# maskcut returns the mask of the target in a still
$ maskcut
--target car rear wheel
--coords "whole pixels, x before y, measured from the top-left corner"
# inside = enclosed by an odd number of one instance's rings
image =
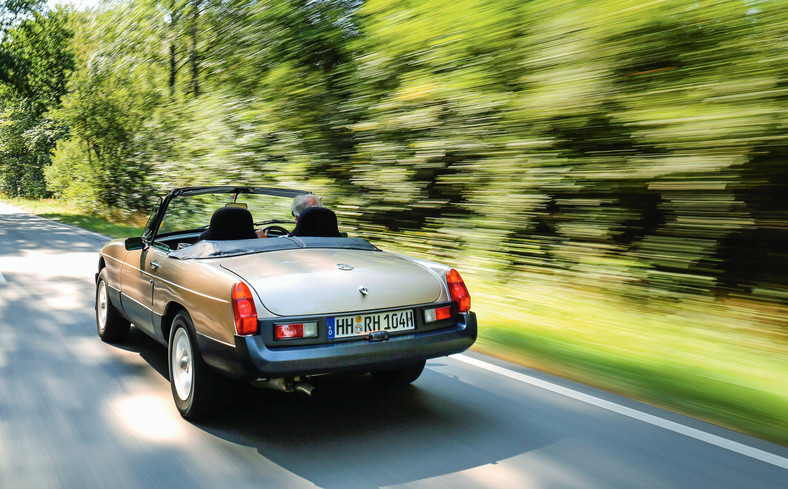
[[[119,342],[126,338],[129,332],[130,326],[129,321],[124,318],[118,309],[113,306],[109,298],[107,288],[107,272],[105,267],[99,274],[97,283],[95,307],[98,336],[105,342]]]
[[[390,369],[371,372],[376,383],[382,386],[391,387],[405,386],[417,380],[423,371],[426,361],[422,360],[411,365],[394,369]]]
[[[170,333],[168,353],[169,374],[172,394],[177,408],[184,419],[196,419],[211,413],[217,408],[222,396],[219,391],[222,383],[228,381],[221,378],[205,364],[199,353],[195,339],[193,324],[189,316],[185,311],[180,311],[173,319]]]

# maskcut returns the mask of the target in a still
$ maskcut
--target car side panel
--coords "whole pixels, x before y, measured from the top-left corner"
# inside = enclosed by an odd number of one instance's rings
[[[154,280],[153,311],[154,316],[164,317],[170,304],[177,304],[185,308],[192,318],[197,334],[206,336],[216,341],[233,346],[235,329],[232,306],[230,301],[232,286],[239,279],[232,274],[209,264],[207,260],[182,260],[165,257],[159,259],[160,267],[151,272]],[[167,324],[162,324],[161,328],[166,328]]]
[[[121,286],[122,296],[121,301],[125,315],[137,327],[148,334],[155,337],[155,332],[153,328],[151,311],[153,295],[153,287],[151,271],[151,263],[159,258],[160,251],[153,248],[142,250],[135,250],[129,251],[123,263],[121,274]]]
[[[101,257],[103,258],[107,271],[108,275],[107,279],[110,287],[120,288],[120,275],[121,265],[127,252],[123,244],[122,240],[113,240],[106,244],[101,251]]]
[[[104,246],[101,253],[107,273],[107,282],[109,298],[113,305],[123,312],[121,301],[121,272],[127,252],[122,240],[113,240]]]

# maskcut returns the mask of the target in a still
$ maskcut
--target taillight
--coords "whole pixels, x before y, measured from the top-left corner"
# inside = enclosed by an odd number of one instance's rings
[[[451,300],[457,303],[458,311],[461,313],[470,311],[471,301],[470,296],[467,288],[459,273],[454,269],[452,269],[447,272],[447,281]]]
[[[318,336],[317,326],[317,322],[306,322],[302,323],[274,324],[274,336],[276,340],[296,339],[305,338],[314,338]]]
[[[258,330],[257,313],[252,294],[248,286],[242,282],[238,282],[233,286],[232,295],[232,301],[236,330],[239,335],[247,335],[256,334]]]
[[[451,318],[451,306],[445,306],[440,308],[428,309],[424,309],[424,319],[426,323],[433,322],[437,321]]]

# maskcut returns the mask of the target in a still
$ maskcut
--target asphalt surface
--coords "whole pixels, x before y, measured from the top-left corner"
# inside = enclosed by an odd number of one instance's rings
[[[319,382],[316,398],[249,388],[240,400],[208,423],[192,424],[180,418],[172,402],[166,370],[166,350],[134,329],[127,342],[120,345],[104,344],[95,333],[93,278],[104,237],[27,214],[0,203],[0,489],[89,488],[395,488],[788,488],[788,449],[534,371],[472,353],[430,361],[422,377],[409,388],[392,391],[376,389],[368,376],[351,376]]]

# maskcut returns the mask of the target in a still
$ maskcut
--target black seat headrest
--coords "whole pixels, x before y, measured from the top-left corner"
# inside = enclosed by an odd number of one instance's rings
[[[297,224],[289,236],[312,237],[342,237],[338,230],[337,218],[334,212],[329,209],[322,207],[311,207],[302,211],[299,216]]]
[[[256,238],[252,215],[247,209],[239,207],[224,207],[214,211],[208,228],[201,234],[200,239],[211,240],[223,240],[246,239]]]

